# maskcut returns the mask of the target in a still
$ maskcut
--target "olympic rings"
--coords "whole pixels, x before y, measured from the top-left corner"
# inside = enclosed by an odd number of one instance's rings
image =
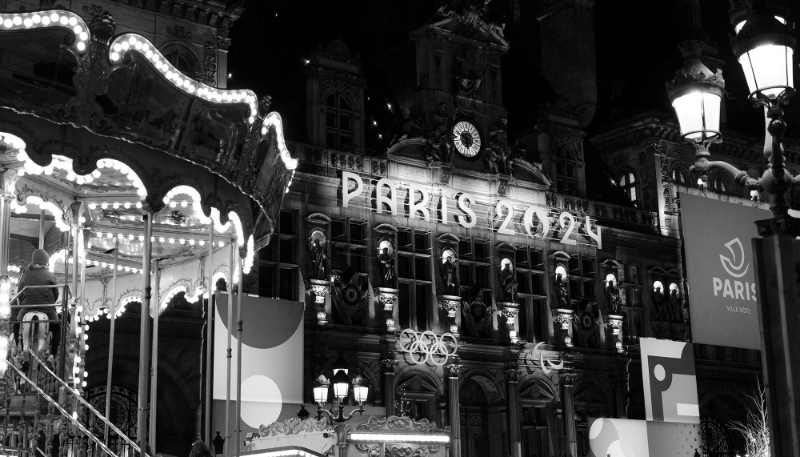
[[[409,354],[410,363],[415,365],[418,364],[429,363],[440,367],[445,365],[450,357],[455,355],[459,347],[457,338],[452,333],[445,333],[440,336],[429,330],[420,333],[410,329],[403,329],[396,343],[396,347],[399,352]]]

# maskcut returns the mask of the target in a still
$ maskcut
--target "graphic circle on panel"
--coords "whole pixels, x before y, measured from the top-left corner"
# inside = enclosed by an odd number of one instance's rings
[[[263,424],[270,424],[277,421],[282,409],[283,398],[280,390],[277,384],[269,377],[262,375],[253,375],[244,380],[241,387],[242,390],[241,395],[242,400],[241,413],[241,419],[249,426],[256,428]]]
[[[242,343],[247,346],[258,349],[267,349],[279,346],[287,341],[295,332],[303,317],[303,304],[296,302],[275,300],[271,302],[268,309],[247,301],[242,302],[242,310],[243,320],[246,324],[246,328],[257,329],[259,331],[243,331],[242,336]],[[223,325],[228,329],[227,315],[230,296],[221,294],[220,299],[216,300],[216,306]],[[238,318],[235,304],[232,315],[233,321],[231,327],[235,333]],[[275,319],[274,316],[281,316],[281,319]]]

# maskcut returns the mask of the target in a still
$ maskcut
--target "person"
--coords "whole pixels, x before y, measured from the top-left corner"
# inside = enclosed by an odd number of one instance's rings
[[[31,263],[18,282],[18,290],[22,291],[17,300],[22,305],[52,305],[57,303],[59,293],[55,276],[49,269],[48,265],[50,258],[49,254],[43,249],[37,249],[33,252]],[[22,336],[19,331],[21,322],[26,314],[32,312],[40,312],[45,314],[50,321],[58,320],[55,307],[42,307],[20,308],[17,317],[14,332],[19,336],[17,341],[22,342]],[[51,344],[51,356],[56,356],[60,340],[60,325],[52,321],[48,326],[52,333]],[[32,286],[44,286],[53,284],[52,288],[24,288]]]
[[[190,457],[212,457],[214,455],[206,444],[202,440],[198,440],[193,443],[192,448],[190,452]]]

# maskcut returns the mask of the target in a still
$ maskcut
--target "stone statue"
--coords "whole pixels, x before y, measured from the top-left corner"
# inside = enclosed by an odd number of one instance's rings
[[[390,146],[395,144],[407,138],[412,138],[421,136],[423,132],[422,121],[414,106],[410,108],[404,108],[402,111],[402,116],[397,116],[393,128],[394,134],[390,142]]]
[[[489,142],[488,146],[494,153],[498,160],[503,173],[509,175],[513,175],[513,160],[512,151],[508,144],[507,123],[507,119],[502,117],[489,133]]]
[[[656,321],[661,320],[668,319],[668,312],[666,308],[665,297],[661,286],[656,286],[651,296],[655,307],[655,314],[652,319]]]
[[[502,287],[502,292],[503,294],[502,301],[517,303],[517,284],[514,272],[511,263],[507,262],[502,264],[502,268],[500,272],[500,283]]]
[[[615,314],[619,314],[621,309],[622,301],[619,288],[613,280],[609,280],[606,289],[609,301],[610,313]]]
[[[457,276],[457,261],[455,261],[451,255],[447,255],[440,267],[440,275],[443,286],[443,291],[445,295],[457,295],[459,291],[459,286]]]
[[[566,278],[563,277],[562,273],[556,273],[553,283],[553,289],[555,293],[556,297],[556,308],[566,309],[570,309],[569,300],[569,295],[567,282]]]
[[[396,275],[394,267],[394,256],[389,252],[389,248],[384,246],[381,250],[378,256],[379,266],[381,275],[380,282],[382,287],[396,288]]]
[[[670,289],[669,300],[668,298],[669,306],[669,319],[672,321],[681,322],[681,298],[679,292],[677,288],[674,289]]]
[[[440,103],[431,120],[431,129],[428,135],[425,150],[425,159],[430,163],[437,161],[451,162],[454,153],[454,149],[451,143],[450,118],[447,112],[447,103]]]
[[[492,148],[487,148],[486,153],[485,162],[486,160],[486,173],[497,174],[499,173],[498,163],[501,158],[500,153],[496,150]]]
[[[324,239],[312,236],[309,245],[309,257],[311,261],[312,268],[311,275],[311,279],[324,280],[328,280],[329,272],[328,259],[326,250],[327,244]]]

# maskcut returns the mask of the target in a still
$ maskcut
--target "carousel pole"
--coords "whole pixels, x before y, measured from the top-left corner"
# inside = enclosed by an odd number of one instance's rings
[[[67,342],[69,315],[69,306],[68,301],[69,291],[67,287],[65,286],[61,297],[63,306],[62,308],[61,323],[61,338],[59,346],[61,353],[59,357],[59,367],[58,374],[61,379],[66,379],[66,375],[68,372],[66,368],[67,354],[66,346]],[[65,251],[64,274],[64,284],[69,284],[69,261],[68,263],[69,251],[68,247],[71,245],[72,230],[67,232],[67,238]]]
[[[45,220],[46,212],[43,208],[40,212],[39,227],[39,242],[38,249],[44,249],[45,235]]]
[[[233,289],[234,267],[234,243],[231,243],[231,247],[229,259],[229,273],[228,296],[227,321],[227,380],[225,410],[226,408],[225,422],[226,442],[230,444],[230,439],[232,435],[230,427],[230,409],[231,393],[232,359],[232,336],[233,314]],[[225,456],[230,457],[230,447],[226,446]]]
[[[112,377],[115,339],[115,332],[116,302],[117,292],[116,288],[117,282],[117,273],[119,246],[119,238],[115,238],[114,259],[112,278],[112,297],[108,308],[110,316],[110,331],[109,352],[107,368],[106,398],[105,407],[105,416],[108,420],[110,416],[112,393]],[[108,447],[109,439],[109,427],[106,423],[104,433],[104,443]]]
[[[141,449],[141,457],[146,454],[148,415],[148,386],[150,362],[149,357],[149,341],[150,327],[149,316],[151,284],[151,277],[152,219],[154,214],[149,212],[143,216],[145,233],[144,234],[143,269],[143,294],[141,310],[140,333],[139,371],[138,390],[137,433],[136,438],[137,444],[146,449]]]
[[[76,262],[80,261],[81,276],[80,281],[80,296],[77,307],[80,315],[80,324],[83,330],[81,336],[78,340],[78,347],[77,353],[81,355],[81,359],[84,365],[84,367],[80,374],[81,378],[75,387],[77,391],[83,393],[84,389],[83,383],[85,382],[84,372],[86,371],[86,335],[88,334],[85,315],[86,311],[85,305],[86,299],[86,282],[85,239],[86,234],[83,230],[79,230],[80,240],[78,245],[79,253],[75,257]]]
[[[213,369],[212,365],[213,361],[212,357],[213,353],[212,341],[213,335],[212,329],[215,311],[213,305],[213,299],[212,294],[214,290],[213,277],[213,252],[214,230],[214,223],[212,218],[209,228],[209,247],[207,264],[208,278],[208,286],[206,290],[208,298],[206,312],[206,362],[205,366],[206,384],[205,397],[204,401],[205,407],[205,431],[206,443],[212,443],[212,392]]]
[[[160,272],[158,259],[156,261],[154,274],[155,278],[154,293],[154,299],[155,305],[153,313],[153,331],[152,356],[152,370],[151,375],[152,379],[150,396],[151,400],[150,421],[149,428],[150,432],[149,436],[150,448],[154,454],[156,451],[156,435],[157,413],[157,384],[158,362],[158,338],[160,306]]]
[[[0,172],[0,274],[7,274],[9,254],[10,236],[10,228],[11,202],[14,197],[13,190],[7,190],[7,184],[10,178],[7,174],[8,169]]]
[[[237,359],[237,387],[236,410],[236,457],[240,457],[241,453],[241,407],[242,365],[242,332],[243,328],[242,311],[242,289],[243,285],[242,268],[242,261],[241,256],[237,256],[237,274],[239,281],[237,292]],[[236,242],[234,238],[230,244],[236,249]]]

